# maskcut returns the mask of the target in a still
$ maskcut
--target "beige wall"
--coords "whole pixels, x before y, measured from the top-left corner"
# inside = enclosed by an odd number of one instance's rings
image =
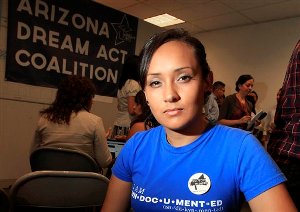
[[[235,83],[240,74],[250,74],[255,78],[254,87],[258,94],[258,106],[267,111],[269,111],[276,103],[276,94],[279,88],[281,87],[290,57],[295,46],[300,37],[300,18],[292,18],[279,21],[269,22],[267,23],[224,30],[200,34],[196,36],[204,43],[207,51],[208,61],[214,73],[215,80],[220,80],[226,82],[226,95],[235,92]]]
[[[238,76],[245,73],[252,74],[255,78],[255,90],[257,90],[259,95],[259,103],[265,110],[269,110],[275,103],[275,94],[282,83],[287,64],[293,48],[300,36],[300,18],[282,20],[258,25],[235,28],[200,34],[196,35],[204,44],[206,48],[208,56],[208,61],[215,75],[215,79],[224,81],[227,85],[226,95],[234,92],[234,84]],[[38,116],[38,111],[54,100],[55,89],[39,87],[9,82],[4,81],[5,61],[3,54],[6,49],[6,36],[7,0],[0,0],[1,16],[0,41],[0,142],[0,187],[8,184],[25,173],[30,171],[28,159],[28,151],[35,127]],[[102,117],[106,128],[112,126],[116,112],[116,101],[114,98],[111,103],[107,102],[97,101],[93,104],[92,112]],[[159,29],[140,20],[138,30],[136,53],[138,54],[147,38]]]

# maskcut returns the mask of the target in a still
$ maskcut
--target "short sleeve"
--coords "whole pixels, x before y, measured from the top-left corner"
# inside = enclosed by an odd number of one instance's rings
[[[126,96],[136,96],[136,95],[141,89],[141,88],[138,82],[134,80],[127,80],[125,87],[125,92]]]
[[[95,156],[96,160],[101,167],[108,167],[112,160],[112,157],[108,147],[107,141],[105,135],[105,131],[102,119],[99,117],[98,116],[96,120],[95,131],[95,135],[94,148]]]
[[[241,147],[238,159],[238,164],[237,175],[241,190],[244,194],[247,201],[248,201],[267,190],[287,180],[276,164],[270,156],[256,138],[252,134],[248,134],[245,138]]]

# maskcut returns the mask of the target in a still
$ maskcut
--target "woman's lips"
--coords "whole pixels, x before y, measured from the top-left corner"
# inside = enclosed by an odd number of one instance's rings
[[[164,111],[166,112],[163,112],[168,115],[173,116],[178,114],[183,110],[180,108],[176,108],[172,109],[168,109]]]

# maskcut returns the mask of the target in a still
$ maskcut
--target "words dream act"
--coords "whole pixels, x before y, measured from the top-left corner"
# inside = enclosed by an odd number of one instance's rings
[[[61,40],[59,32],[51,31],[47,32],[46,30],[42,28],[37,26],[33,26],[33,30],[26,24],[22,22],[18,22],[17,33],[17,40],[25,40],[32,39],[32,43],[38,43],[47,46],[62,50],[66,50],[72,53],[83,55],[89,55],[90,42],[87,40],[83,41],[79,38],[73,38],[69,35],[64,36]],[[114,48],[107,49],[105,45],[100,45],[100,46],[97,52],[96,58],[100,58],[114,62],[120,62],[124,65],[125,56],[129,53],[125,50]]]

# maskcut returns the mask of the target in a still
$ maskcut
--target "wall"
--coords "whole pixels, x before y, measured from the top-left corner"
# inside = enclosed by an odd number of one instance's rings
[[[241,74],[250,74],[255,78],[254,87],[258,94],[258,106],[267,111],[270,111],[276,103],[276,94],[278,90],[282,85],[287,67],[292,51],[300,37],[300,18],[292,18],[283,20],[254,25],[199,34],[197,36],[203,43],[206,47],[208,60],[216,80],[220,80],[226,82],[226,96],[235,92],[235,82]]]
[[[0,188],[5,187],[13,182],[17,178],[30,171],[29,160],[29,150],[38,117],[38,112],[43,108],[48,106],[53,100],[55,96],[56,89],[28,85],[5,81],[4,77],[5,71],[5,58],[7,31],[7,4],[8,0],[0,0],[1,19],[0,32]],[[103,118],[105,127],[107,129],[112,126],[116,115],[117,102],[115,98],[105,97],[100,97],[98,96],[94,102],[91,112]],[[160,30],[159,28],[140,20],[138,24],[138,30],[136,48],[136,54],[139,53],[146,40],[152,34]]]

